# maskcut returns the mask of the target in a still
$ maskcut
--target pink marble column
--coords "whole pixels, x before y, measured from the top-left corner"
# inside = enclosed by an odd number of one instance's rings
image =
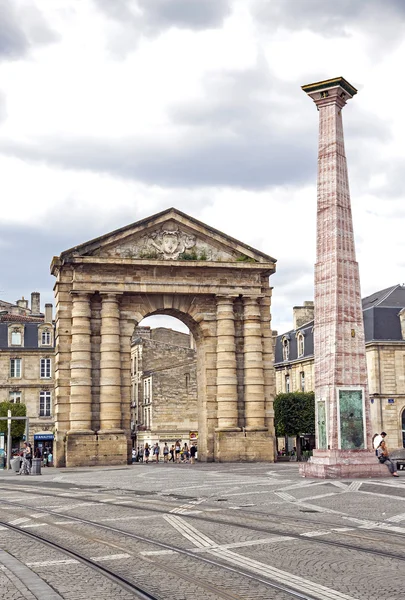
[[[342,469],[335,467],[344,465],[348,476],[357,476],[356,470],[369,474],[372,469],[370,447],[371,435],[364,331],[360,290],[359,270],[356,260],[350,197],[341,112],[347,101],[356,94],[357,90],[341,77],[304,86],[303,90],[313,99],[319,111],[319,139],[317,205],[317,253],[315,269],[315,312],[314,335],[315,375],[315,395],[318,411],[317,449],[311,462],[301,468],[302,474],[322,477],[344,476]],[[359,427],[358,412],[343,411],[346,402],[349,407],[352,401],[347,399],[353,394],[362,399],[361,413],[363,421],[363,428]],[[349,456],[353,469],[347,471]],[[359,468],[361,463],[367,463],[367,468]],[[325,418],[321,417],[325,407]],[[357,434],[352,433],[357,426]]]

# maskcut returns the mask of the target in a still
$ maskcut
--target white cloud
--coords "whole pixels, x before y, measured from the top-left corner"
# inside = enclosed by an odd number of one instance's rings
[[[182,0],[160,0],[152,4],[143,0],[122,0],[112,3],[105,0],[18,0],[3,3],[7,10],[6,31],[0,51],[0,154],[2,210],[0,216],[1,243],[22,262],[3,262],[2,297],[11,300],[32,290],[17,290],[37,279],[45,296],[52,283],[47,270],[52,254],[164,209],[173,206],[277,258],[277,273],[273,278],[273,327],[281,332],[292,325],[292,306],[311,299],[315,241],[317,112],[314,105],[299,88],[302,84],[343,74],[360,92],[343,111],[357,250],[364,295],[405,280],[402,223],[405,119],[399,78],[405,57],[403,2],[373,0],[365,14],[362,3],[323,1],[321,13],[318,0],[285,1],[245,0],[194,2]],[[20,255],[16,245],[21,238],[35,245],[35,262],[28,248]]]

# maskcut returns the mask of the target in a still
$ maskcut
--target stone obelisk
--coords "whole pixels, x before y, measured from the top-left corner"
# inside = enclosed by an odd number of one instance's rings
[[[303,90],[314,100],[319,112],[319,137],[317,203],[317,252],[315,270],[315,310],[314,333],[316,426],[316,448],[311,459],[299,468],[303,476],[324,478],[343,477],[363,477],[388,475],[388,470],[378,463],[372,450],[371,439],[371,428],[364,332],[358,264],[356,260],[350,197],[341,112],[347,101],[358,92],[345,78],[340,77],[303,86]]]

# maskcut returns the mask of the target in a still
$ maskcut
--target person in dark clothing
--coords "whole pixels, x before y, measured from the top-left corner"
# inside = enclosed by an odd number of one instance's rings
[[[190,460],[191,464],[194,464],[195,462],[195,458],[197,451],[197,449],[194,443],[193,442],[190,448]]]

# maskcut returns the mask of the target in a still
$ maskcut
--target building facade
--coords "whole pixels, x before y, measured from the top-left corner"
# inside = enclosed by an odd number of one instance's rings
[[[141,326],[136,328],[133,338],[131,353],[131,427],[134,447],[144,447],[145,443],[152,445],[157,441],[161,447],[166,441],[170,445],[179,439],[183,442],[198,441],[197,384],[197,361],[193,338],[188,334],[161,327],[153,329]]]
[[[0,402],[22,403],[26,405],[26,413],[29,418],[29,439],[36,446],[52,450],[54,421],[53,407],[54,385],[54,328],[51,303],[45,306],[45,315],[40,312],[39,293],[33,293],[34,302],[29,310],[26,300],[17,301],[16,306],[2,301],[0,315]]]
[[[395,285],[364,298],[362,302],[366,349],[369,395],[368,402],[370,403],[372,427],[374,432],[386,431],[389,436],[390,447],[405,447],[405,285]],[[314,391],[313,303],[307,302],[301,307],[293,307],[294,325],[292,330],[280,335],[275,336],[275,355],[276,387],[277,393],[300,391]]]

